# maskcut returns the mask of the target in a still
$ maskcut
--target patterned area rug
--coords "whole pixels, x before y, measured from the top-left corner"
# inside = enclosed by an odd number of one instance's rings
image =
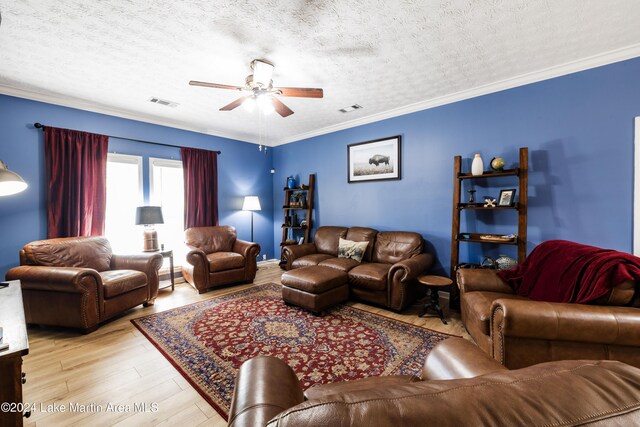
[[[305,389],[317,384],[351,380],[364,377],[399,374],[419,374],[426,356],[435,344],[450,336],[344,305],[335,306],[322,317],[317,317],[301,309],[286,306],[281,299],[281,285],[265,284],[163,312],[132,320],[134,324],[165,356],[217,411],[226,419],[229,412],[236,374],[242,362],[259,355],[271,355],[282,359],[293,368]]]

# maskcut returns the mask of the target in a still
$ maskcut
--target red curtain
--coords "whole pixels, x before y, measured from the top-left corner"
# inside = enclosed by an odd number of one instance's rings
[[[217,182],[217,153],[212,151],[182,147],[181,151],[185,189],[184,194],[184,225],[185,229],[192,227],[218,225],[218,202],[217,197],[218,193]]]
[[[106,199],[106,172],[108,145],[108,136],[57,128],[45,127],[45,159],[48,181],[47,193],[48,199],[47,207],[48,213],[48,238],[102,235],[104,231]]]

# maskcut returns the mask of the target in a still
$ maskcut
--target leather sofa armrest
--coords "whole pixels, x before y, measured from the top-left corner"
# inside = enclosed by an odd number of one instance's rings
[[[417,286],[413,279],[427,271],[433,263],[433,255],[429,253],[423,253],[399,262],[391,266],[387,275],[387,306],[393,310],[401,311],[414,301]]]
[[[506,368],[483,351],[479,347],[467,340],[460,338],[449,338],[437,344],[427,356],[423,367],[421,376],[422,380],[447,380],[465,378],[471,378],[490,373],[508,370]]]
[[[22,289],[25,290],[36,290],[73,293],[83,293],[87,292],[86,287],[92,286],[97,288],[101,300],[103,299],[102,280],[100,276],[96,270],[87,268],[63,267],[31,266],[20,266],[10,269],[6,274],[6,280],[20,280]]]
[[[398,262],[391,267],[388,274],[390,283],[392,278],[395,276],[397,272],[400,272],[399,281],[406,282],[414,279],[430,269],[435,259],[431,253],[423,253]]]
[[[189,246],[187,246],[186,258],[185,258],[187,262],[196,268],[201,268],[208,273],[208,262],[206,254],[203,250]]]
[[[61,325],[80,328],[84,333],[88,333],[95,329],[104,316],[104,290],[101,277],[96,270],[87,268],[36,266],[21,266],[9,270],[6,275],[8,280],[20,280],[22,290],[26,321],[35,324]]]
[[[152,301],[157,297],[159,285],[159,276],[158,272],[163,262],[163,256],[158,253],[147,253],[143,254],[121,255],[113,254],[112,257],[110,266],[112,270],[134,270],[142,272],[147,276],[147,279],[149,290],[148,300]]]
[[[283,256],[286,262],[286,270],[291,270],[293,261],[304,256],[316,253],[317,251],[316,247],[314,243],[306,243],[301,245],[290,245],[284,246],[282,250]]]
[[[270,420],[285,410],[303,402],[304,396],[297,377],[293,370],[285,363],[277,358],[269,356],[258,356],[242,364],[237,375],[228,421],[228,427],[243,427],[266,426]]]
[[[245,281],[252,281],[255,277],[257,270],[257,258],[259,255],[261,248],[259,244],[252,242],[245,241],[236,239],[233,248],[234,252],[242,254],[245,259]]]
[[[248,260],[251,258],[255,259],[258,255],[261,249],[259,244],[242,240],[236,239],[232,249],[233,251],[242,255]]]
[[[468,292],[480,291],[495,292],[509,294],[515,294],[514,290],[498,276],[496,270],[482,269],[458,269],[457,274],[457,283],[460,289],[461,294]]]
[[[512,337],[556,341],[567,341],[600,344],[610,344],[628,346],[640,346],[640,310],[633,307],[604,306],[564,303],[553,303],[525,300],[498,299],[493,302],[491,310],[491,334],[494,345],[494,353],[499,348],[506,337]]]

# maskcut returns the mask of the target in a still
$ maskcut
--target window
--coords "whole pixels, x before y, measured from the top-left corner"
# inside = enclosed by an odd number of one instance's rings
[[[156,226],[159,243],[164,244],[166,249],[173,249],[175,262],[177,266],[181,265],[185,255],[184,246],[184,191],[182,161],[174,160],[150,158],[150,205],[161,206],[163,215],[164,223]]]
[[[137,207],[143,205],[142,176],[142,157],[136,156],[109,153],[107,159],[106,202],[105,235],[110,242],[115,253],[130,253],[140,251],[142,246],[142,229],[135,225],[135,213]]]

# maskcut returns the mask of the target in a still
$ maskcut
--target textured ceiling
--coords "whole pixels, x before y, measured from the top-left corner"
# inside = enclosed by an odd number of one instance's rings
[[[543,72],[582,62],[598,66],[597,58],[610,61],[640,54],[640,1],[636,0],[304,0],[91,0],[0,0],[0,93],[14,94],[254,142],[260,141],[257,112],[250,113],[240,108],[229,113],[217,110],[239,96],[239,92],[188,86],[189,79],[242,86],[253,58],[265,58],[275,63],[274,86],[323,87],[325,99],[280,98],[296,113],[290,117],[266,116],[261,134],[263,143],[273,145],[428,106],[437,101],[472,93],[479,88],[503,88],[499,82],[524,83],[542,78]],[[146,101],[153,96],[180,103],[176,108],[163,107]],[[356,103],[365,108],[344,115],[337,110]]]

